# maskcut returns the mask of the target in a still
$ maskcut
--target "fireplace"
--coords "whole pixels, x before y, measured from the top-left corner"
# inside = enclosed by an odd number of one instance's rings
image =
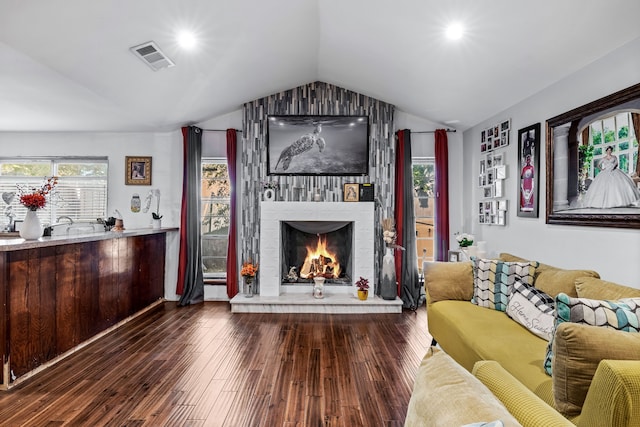
[[[327,273],[326,267],[336,269],[335,263],[339,261],[341,273],[330,281],[325,293],[326,298],[338,293],[355,295],[356,291],[353,283],[361,276],[375,283],[374,266],[375,241],[374,222],[374,202],[261,202],[260,221],[260,244],[259,295],[265,297],[278,297],[283,294],[293,294],[300,293],[307,297],[311,296],[312,280],[305,279],[300,282],[289,282],[287,275],[291,266],[296,266],[298,274],[306,269],[297,258],[292,262],[292,255],[285,253],[293,251],[283,247],[284,238],[296,233],[291,231],[292,224],[304,229],[296,239],[305,240],[305,255],[307,243],[315,249],[320,238],[320,245],[330,245],[329,250],[335,255],[323,255],[325,260],[316,262],[316,267],[321,264],[323,275]],[[334,232],[340,233],[339,250],[335,249],[336,243],[328,243],[328,239],[336,236],[326,236]],[[296,247],[293,252],[302,251]]]
[[[344,221],[282,221],[281,226],[281,241],[282,259],[280,276],[283,281],[283,285],[300,284],[311,284],[315,277],[324,277],[326,286],[341,285],[352,285],[352,250],[353,244],[352,235],[353,223]]]

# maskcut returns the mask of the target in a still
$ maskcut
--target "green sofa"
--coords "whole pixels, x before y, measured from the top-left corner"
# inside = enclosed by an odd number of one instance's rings
[[[474,283],[472,262],[452,263],[433,262],[425,264],[425,285],[427,296],[427,321],[430,334],[444,351],[486,385],[524,427],[574,425],[581,427],[596,426],[640,426],[640,334],[575,323],[564,323],[557,326],[554,338],[553,377],[548,375],[543,368],[548,342],[534,334],[501,311],[483,307],[471,303]],[[561,292],[571,297],[598,300],[609,300],[640,297],[640,290],[601,280],[596,272],[587,270],[566,270],[539,263],[536,270],[533,286],[554,297]],[[509,254],[500,254],[500,260],[508,263],[528,261]],[[575,395],[580,395],[576,404]]]

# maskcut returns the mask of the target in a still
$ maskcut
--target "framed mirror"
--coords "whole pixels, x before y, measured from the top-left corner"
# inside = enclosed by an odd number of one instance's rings
[[[546,224],[556,224],[607,227],[640,228],[640,165],[638,140],[640,136],[640,84],[625,89],[547,120],[546,125],[547,136],[546,179],[547,186],[546,209]]]

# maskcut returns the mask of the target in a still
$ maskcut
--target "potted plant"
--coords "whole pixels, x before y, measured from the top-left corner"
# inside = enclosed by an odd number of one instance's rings
[[[244,262],[241,271],[241,275],[244,279],[244,293],[245,297],[249,298],[253,296],[253,284],[256,274],[258,270],[258,265],[251,262]]]
[[[357,291],[358,297],[361,300],[367,300],[368,296],[369,283],[368,279],[366,279],[362,277],[360,277],[358,281],[355,284],[358,289]]]
[[[156,229],[160,229],[161,227],[161,220],[163,216],[158,213],[160,212],[152,212],[153,224],[153,228]]]

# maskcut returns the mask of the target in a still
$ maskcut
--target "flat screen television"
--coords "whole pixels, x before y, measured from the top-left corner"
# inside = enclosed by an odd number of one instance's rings
[[[268,119],[267,140],[267,174],[272,175],[309,175],[358,176],[369,175],[369,133],[368,116],[270,115]]]

